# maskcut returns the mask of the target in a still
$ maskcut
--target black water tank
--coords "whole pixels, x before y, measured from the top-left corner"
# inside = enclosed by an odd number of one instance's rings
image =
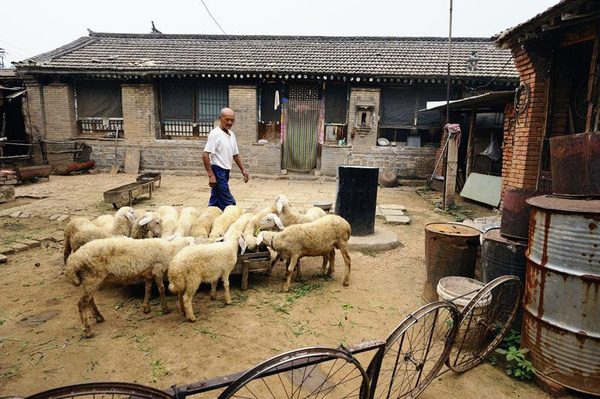
[[[338,183],[335,213],[345,219],[350,223],[352,230],[352,235],[357,236],[366,236],[374,233],[379,168],[375,167],[338,166]]]

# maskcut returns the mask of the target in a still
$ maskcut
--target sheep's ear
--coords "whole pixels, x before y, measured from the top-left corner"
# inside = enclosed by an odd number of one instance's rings
[[[260,245],[263,240],[263,234],[264,233],[260,232],[257,237],[257,246]]]
[[[281,213],[283,208],[283,203],[281,201],[281,197],[277,202],[276,206],[278,214],[279,213]]]
[[[178,238],[178,236],[179,235],[176,234],[166,237],[167,242],[168,241],[172,241],[176,238]]]
[[[215,239],[215,242],[222,242],[224,239],[224,237],[222,236],[218,237]]]
[[[133,223],[135,216],[135,215],[134,211],[129,211],[125,213],[125,215],[131,223],[132,221]]]
[[[150,216],[146,216],[139,221],[139,225],[142,226],[146,225],[147,224],[152,221],[152,217]]]
[[[284,228],[284,226],[281,220],[278,216],[275,216],[274,219],[274,221],[277,226],[280,230],[283,230]]]
[[[239,237],[238,242],[241,249],[241,254],[243,255],[245,252],[247,247],[246,242],[243,237]]]

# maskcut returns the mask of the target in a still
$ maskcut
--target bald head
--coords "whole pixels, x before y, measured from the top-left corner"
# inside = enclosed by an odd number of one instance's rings
[[[227,108],[223,108],[220,113],[220,128],[226,132],[232,127],[235,120],[234,113],[233,109]]]

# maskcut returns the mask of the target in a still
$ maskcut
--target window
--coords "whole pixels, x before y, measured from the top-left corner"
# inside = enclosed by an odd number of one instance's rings
[[[163,136],[167,138],[175,137],[180,138],[206,137],[213,128],[222,108],[228,107],[228,86],[224,84],[212,84],[184,81],[170,81],[161,83],[161,123]]]
[[[258,86],[259,105],[258,130],[258,139],[263,139],[272,142],[279,142],[281,129],[281,102],[284,96],[284,85],[276,82],[267,82]]]
[[[115,131],[123,132],[123,118],[121,88],[121,82],[117,81],[100,81],[82,80],[75,83],[75,103],[78,129],[81,134],[105,137],[110,134],[114,134]]]
[[[348,97],[348,87],[344,84],[330,84],[328,83],[325,88],[324,92],[325,110],[325,141],[333,141],[337,142],[343,139],[347,139],[347,127]]]

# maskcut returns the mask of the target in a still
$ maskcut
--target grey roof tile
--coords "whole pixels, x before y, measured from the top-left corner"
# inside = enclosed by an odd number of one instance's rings
[[[447,39],[431,37],[333,37],[311,36],[249,36],[99,33],[91,32],[89,36],[83,37],[57,49],[31,58],[16,64],[17,68],[25,72],[34,70],[38,72],[69,71],[84,73],[109,73],[138,74],[178,73],[267,73],[355,75],[363,75],[375,77],[395,77],[444,78],[447,72]],[[514,80],[519,77],[511,59],[510,51],[497,48],[489,38],[453,38],[451,75],[455,77],[476,78],[487,78],[496,77],[500,80]],[[477,52],[479,62],[477,71],[467,72],[466,63],[473,51]]]

